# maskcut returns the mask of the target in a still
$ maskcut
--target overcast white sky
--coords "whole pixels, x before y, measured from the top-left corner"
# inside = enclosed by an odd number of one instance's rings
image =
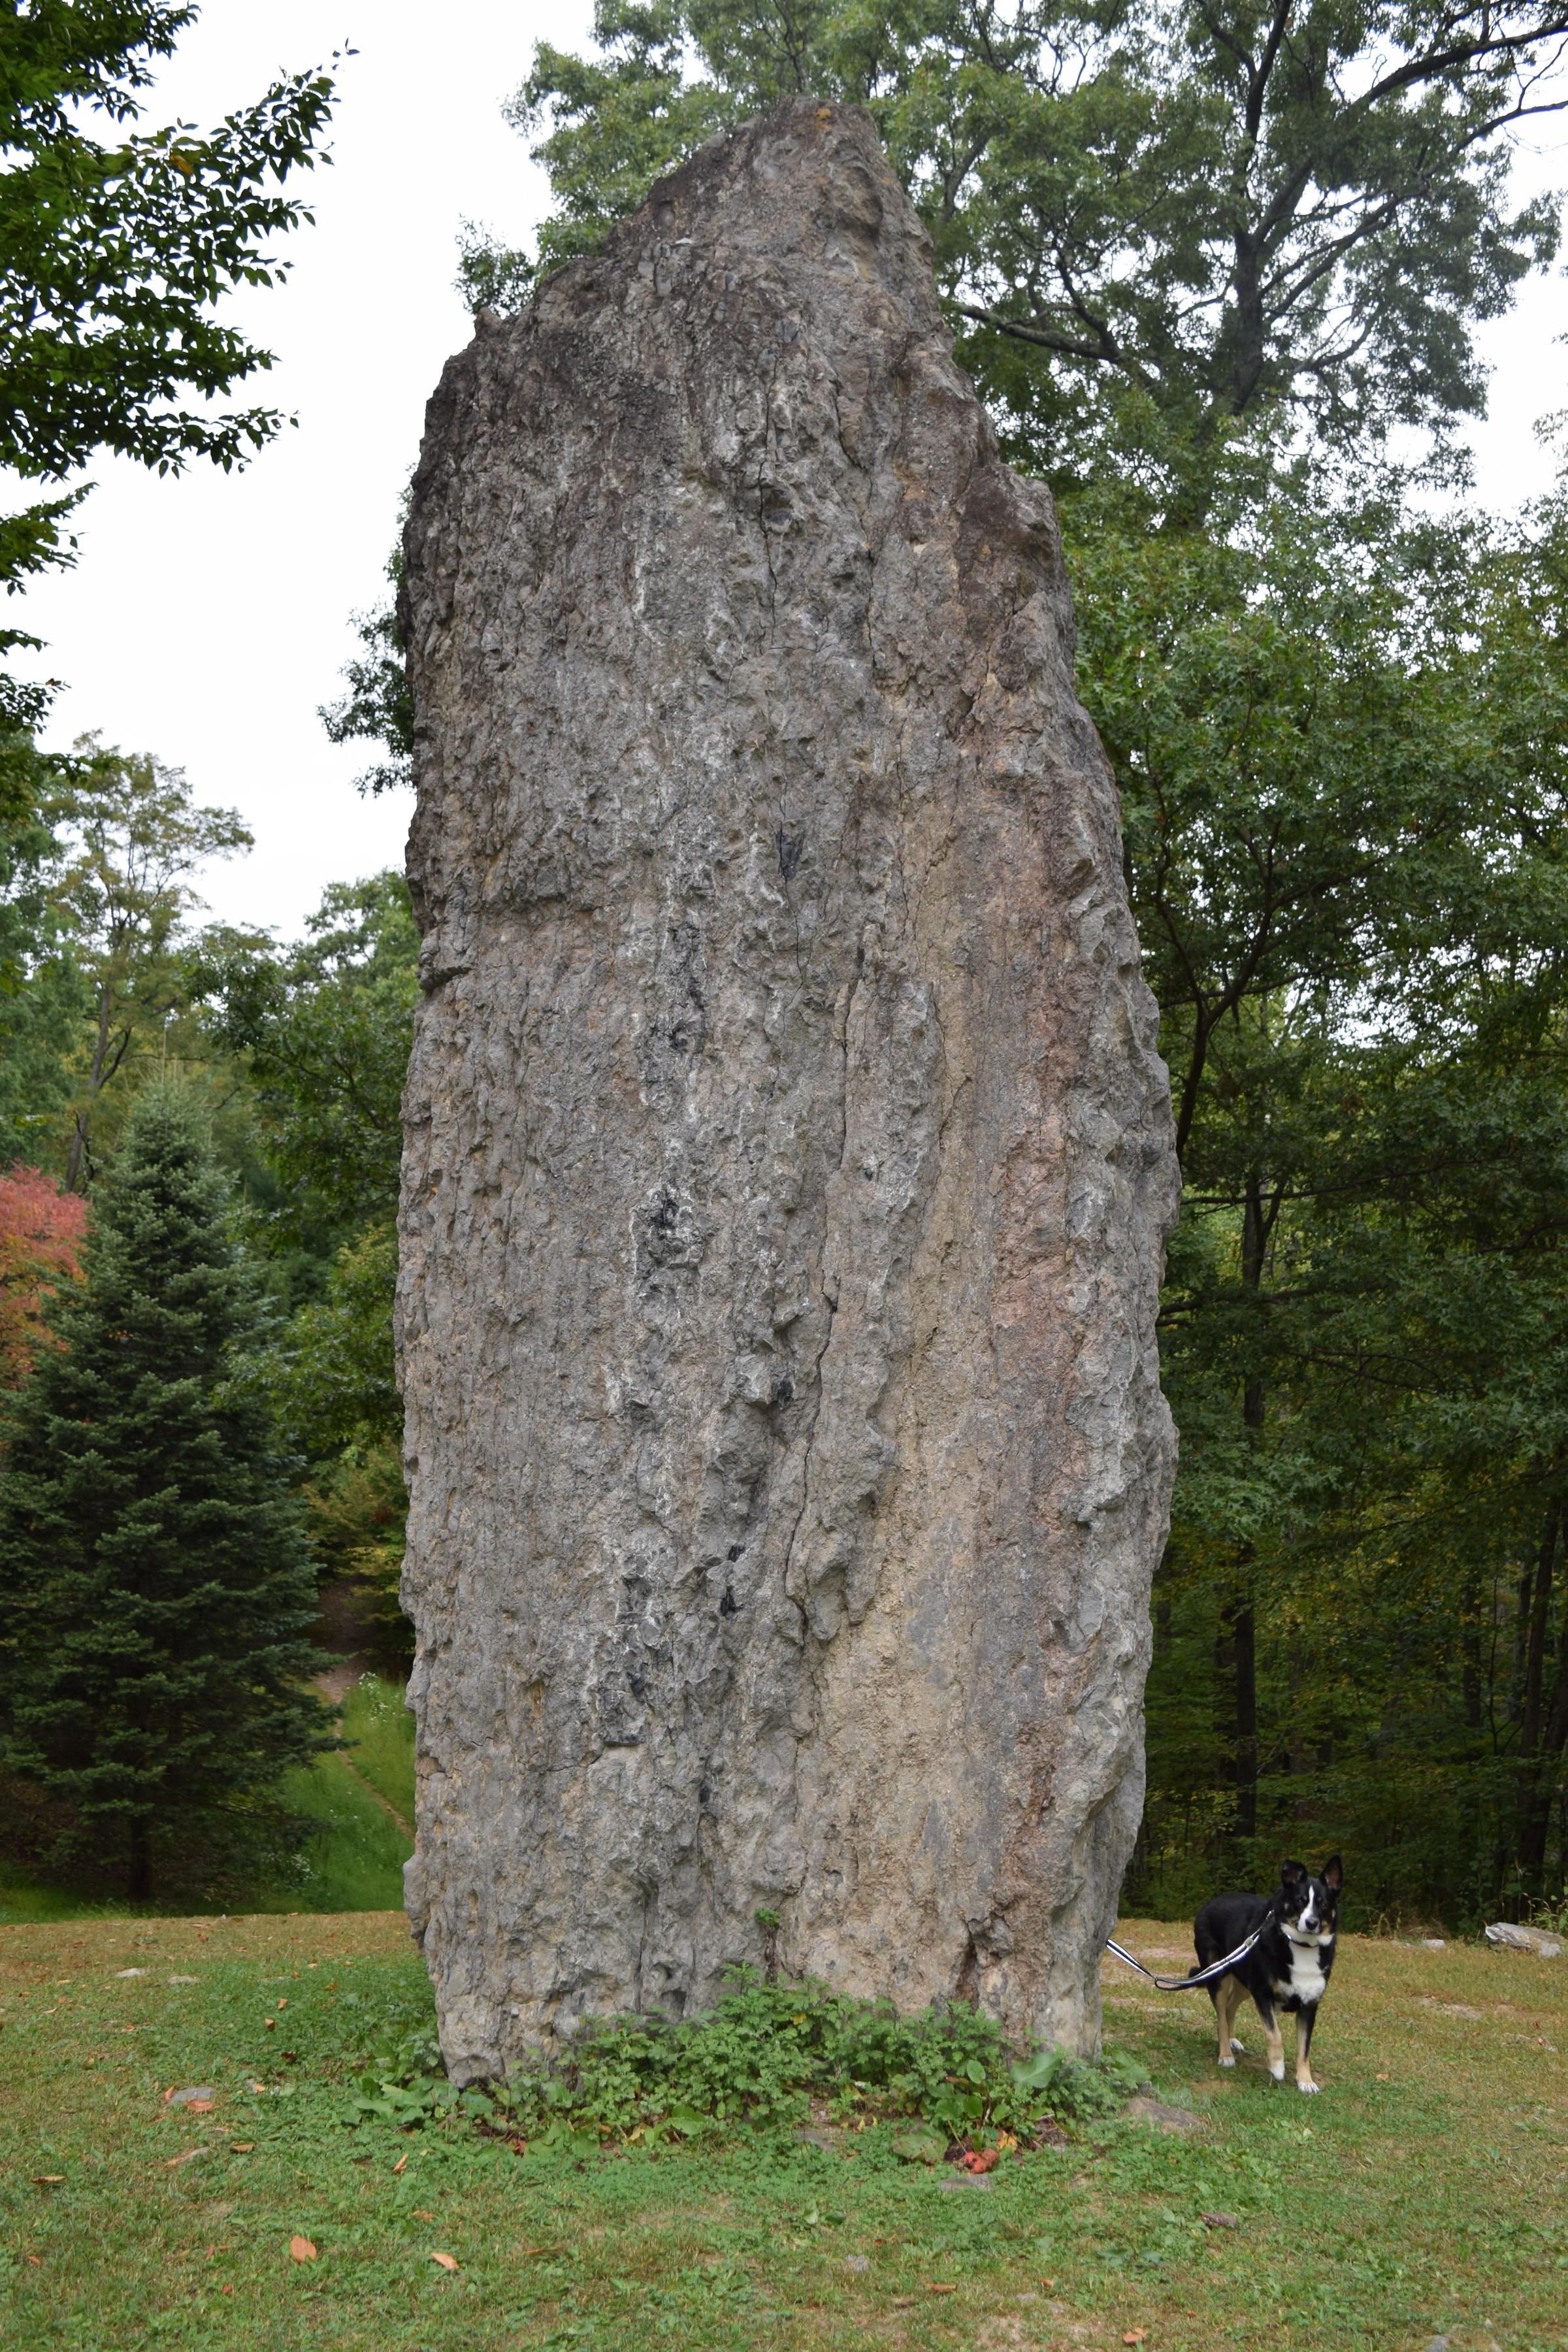
[[[343,65],[331,167],[310,177],[318,225],[286,241],[294,273],[284,289],[237,299],[229,314],[279,362],[247,394],[298,414],[299,425],[233,478],[205,467],[175,483],[105,458],[80,520],[79,565],[29,592],[25,622],[49,643],[38,670],[65,679],[48,740],[64,744],[84,730],[184,768],[202,799],[239,806],[257,838],[253,854],[211,871],[203,887],[215,914],[295,933],[327,884],[400,863],[410,808],[405,794],[368,803],[352,789],[364,751],[328,744],[316,714],[354,646],[349,614],[378,600],[400,491],[416,455],[425,404],[447,356],[468,339],[468,320],[452,288],[459,220],[474,218],[515,242],[542,213],[548,192],[499,106],[525,76],[536,38],[580,47],[586,39],[592,0],[205,0],[203,16],[160,81],[149,120],[207,121],[258,93],[278,72],[321,63],[346,40],[360,52]],[[1548,467],[1531,431],[1538,415],[1565,404],[1568,285],[1560,270],[1530,285],[1515,316],[1488,333],[1494,371],[1491,417],[1477,436],[1479,496],[1509,506],[1542,487]],[[1521,176],[1531,186],[1568,179],[1563,133],[1549,125]]]

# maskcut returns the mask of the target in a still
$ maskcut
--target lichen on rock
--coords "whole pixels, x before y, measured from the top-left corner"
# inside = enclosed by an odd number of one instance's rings
[[[404,1596],[417,1632],[418,1847],[408,1886],[453,2073],[484,2076],[592,2013],[706,2006],[734,1963],[763,1960],[910,2006],[970,1996],[1015,2030],[1087,2048],[1099,2032],[1098,1958],[1140,1816],[1149,1580],[1165,1529],[1174,1441],[1156,1379],[1156,1294],[1176,1187],[1167,1087],[1121,877],[1115,785],[1072,687],[1072,619],[1050,497],[1008,470],[942,322],[926,238],[860,110],[799,100],[706,147],[514,320],[484,320],[432,400],[407,534],[406,607],[419,800],[409,847],[425,984],[407,1088],[399,1319],[412,1503]]]

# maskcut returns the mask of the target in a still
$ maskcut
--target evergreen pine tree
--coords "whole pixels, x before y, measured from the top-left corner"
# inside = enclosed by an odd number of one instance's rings
[[[242,1272],[226,1228],[224,1188],[197,1121],[175,1090],[159,1087],[139,1098],[111,1166],[95,1192],[84,1282],[58,1303],[53,1320],[63,1348],[45,1350],[10,1407],[0,1493],[0,1766],[65,1824],[55,1848],[117,1874],[132,1899],[147,1899],[156,1877],[185,1876],[278,1812],[268,1795],[280,1771],[325,1744],[325,1710],[307,1687],[315,1591],[307,1552],[261,1405],[235,1375],[252,1321]]]

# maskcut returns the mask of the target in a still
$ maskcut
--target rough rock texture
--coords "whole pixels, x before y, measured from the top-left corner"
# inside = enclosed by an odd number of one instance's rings
[[[1097,1960],[1140,1814],[1148,1582],[1164,1532],[1173,1439],[1156,1381],[1154,1302],[1176,1186],[1166,1084],[1122,886],[1113,781],[1072,689],[1070,611],[1049,497],[1007,471],[941,320],[926,240],[861,112],[799,100],[700,152],[594,257],[562,269],[520,319],[484,321],[432,401],[406,543],[420,802],[409,847],[426,978],[407,1096],[400,1318],[413,1503],[405,1596],[418,1633],[419,1843],[408,1885],[454,2072],[481,2075],[590,2011],[707,2004],[731,1962],[763,1958],[907,2005],[968,1993],[1012,2027],[1087,2046],[1098,2032]]]

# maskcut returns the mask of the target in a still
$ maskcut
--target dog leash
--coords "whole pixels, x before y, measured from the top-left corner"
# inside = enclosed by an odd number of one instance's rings
[[[1183,1990],[1199,1987],[1224,1973],[1250,1952],[1258,1942],[1268,1922],[1267,1917],[1235,1950],[1186,1976],[1163,1976],[1150,1970],[1115,1939],[1108,1939],[1105,1948],[1163,1990]]]

